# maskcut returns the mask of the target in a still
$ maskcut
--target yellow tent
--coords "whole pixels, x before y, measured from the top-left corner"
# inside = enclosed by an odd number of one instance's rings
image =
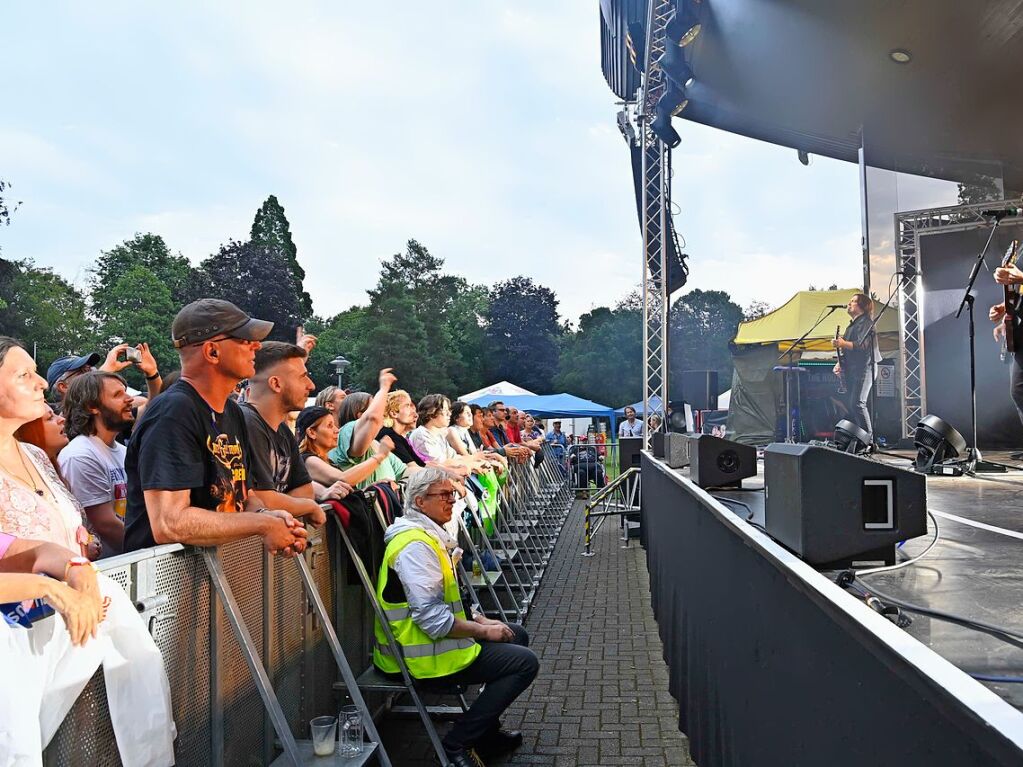
[[[828,311],[828,305],[845,305],[858,290],[800,291],[781,307],[758,319],[740,323],[734,341],[735,345],[762,345],[777,344],[778,349],[784,351]],[[843,333],[851,319],[844,308],[835,310],[828,318],[823,320],[802,345],[805,351],[832,351],[831,339],[835,337],[836,325]],[[898,319],[898,307],[892,307],[886,310],[877,327],[881,349],[888,350],[897,347]]]

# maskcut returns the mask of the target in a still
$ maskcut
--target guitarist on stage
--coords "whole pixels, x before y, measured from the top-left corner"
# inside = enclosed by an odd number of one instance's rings
[[[1015,350],[1012,354],[1012,363],[1010,385],[1011,396],[1020,417],[1023,422],[1023,330],[1021,326],[1023,319],[1017,314],[1012,324],[1012,331],[1016,340]],[[998,267],[994,273],[994,278],[997,283],[1007,286],[1023,284],[1023,272],[1015,265]],[[1000,342],[1005,334],[1005,302],[990,307],[989,319],[996,323],[994,330],[995,340]]]
[[[844,365],[836,364],[834,371],[836,375],[844,374],[847,389],[846,404],[850,419],[868,433],[873,441],[872,425],[867,404],[876,372],[876,365],[881,359],[875,332],[872,326],[873,302],[865,293],[855,293],[849,302],[846,309],[852,319],[841,339],[832,339],[832,345],[843,352]]]

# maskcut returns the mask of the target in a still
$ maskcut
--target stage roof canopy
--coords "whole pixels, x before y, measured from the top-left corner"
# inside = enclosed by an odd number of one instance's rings
[[[687,50],[695,77],[684,118],[743,135],[822,155],[855,162],[862,142],[868,165],[955,180],[981,174],[1004,178],[1006,192],[1023,190],[1023,101],[1019,84],[1023,78],[1023,4],[1018,0],[704,0],[698,4],[703,30]],[[616,91],[635,83],[612,70],[626,66],[628,59],[610,55],[611,47],[624,42],[623,22],[644,17],[645,0],[604,0],[601,4],[604,75]],[[900,50],[909,53],[909,63],[896,63],[890,54]]]

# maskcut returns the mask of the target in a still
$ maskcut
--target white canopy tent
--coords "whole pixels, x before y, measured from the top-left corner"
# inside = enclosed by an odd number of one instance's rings
[[[527,395],[534,395],[535,393],[507,381],[501,381],[499,382],[475,391],[460,396],[459,400],[468,402],[486,396],[504,396]]]

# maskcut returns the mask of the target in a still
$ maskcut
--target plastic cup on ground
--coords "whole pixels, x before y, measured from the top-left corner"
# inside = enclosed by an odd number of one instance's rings
[[[337,718],[329,716],[321,716],[311,719],[310,725],[314,754],[318,756],[330,756],[335,753],[336,745]]]

